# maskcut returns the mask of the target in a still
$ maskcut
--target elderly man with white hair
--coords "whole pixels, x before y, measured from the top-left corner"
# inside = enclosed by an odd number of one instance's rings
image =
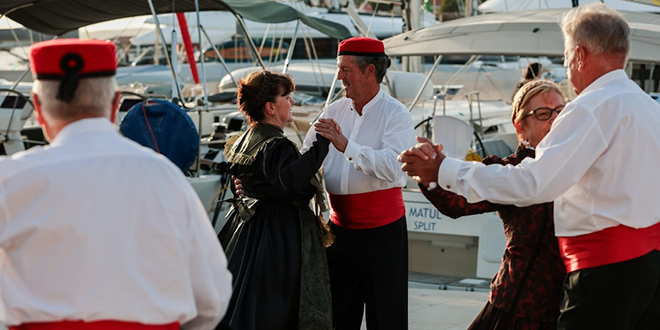
[[[117,63],[114,43],[95,40],[59,39],[33,44],[30,53],[31,68],[36,79],[33,88],[33,98],[38,120],[50,145],[0,158],[0,247],[3,257],[0,261],[0,321],[13,330],[163,329],[212,329],[224,315],[231,292],[231,275],[227,269],[227,261],[200,200],[179,169],[164,157],[121,136],[114,127],[119,96],[114,78]]]

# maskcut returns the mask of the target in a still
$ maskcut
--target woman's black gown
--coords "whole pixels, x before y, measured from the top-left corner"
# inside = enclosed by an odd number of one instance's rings
[[[219,236],[228,257],[228,266],[233,275],[233,293],[224,322],[229,324],[234,330],[312,329],[317,330],[331,329],[331,309],[329,276],[319,221],[310,208],[310,201],[319,190],[315,175],[321,166],[329,147],[329,141],[321,137],[305,154],[300,155],[294,143],[284,137],[278,126],[259,124],[244,133],[225,153],[232,164],[232,174],[241,179],[245,196],[250,198],[244,202],[237,202]],[[247,206],[256,201],[256,206]]]

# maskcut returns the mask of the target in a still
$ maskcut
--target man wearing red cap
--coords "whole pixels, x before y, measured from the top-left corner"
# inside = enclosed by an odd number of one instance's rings
[[[326,187],[329,194],[331,227],[336,236],[335,243],[327,249],[333,304],[333,323],[337,330],[360,329],[366,303],[366,320],[368,329],[407,329],[407,279],[408,273],[407,228],[401,188],[407,183],[397,159],[398,154],[415,143],[411,116],[403,104],[380,90],[380,85],[390,63],[382,42],[375,39],[357,37],[341,41],[338,51],[338,79],[342,81],[346,98],[329,105],[315,125],[316,131],[334,134],[332,126],[339,127],[335,148],[330,150],[324,162]],[[307,134],[302,151],[306,150],[315,139],[314,129]]]
[[[35,148],[0,159],[0,248],[4,257],[0,262],[1,322],[11,330],[166,329],[212,329],[222,318],[231,294],[231,275],[228,271],[225,257],[198,196],[177,167],[162,156],[120,136],[113,125],[120,95],[113,77],[116,69],[115,45],[109,42],[71,39],[60,39],[34,44],[30,51],[31,69],[36,78],[33,88],[33,99],[38,121],[51,145]]]

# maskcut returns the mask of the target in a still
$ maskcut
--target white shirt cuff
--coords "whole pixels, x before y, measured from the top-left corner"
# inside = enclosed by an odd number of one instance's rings
[[[461,166],[464,161],[455,159],[454,158],[446,157],[443,161],[438,171],[438,183],[440,187],[445,190],[455,192],[458,173]]]
[[[349,139],[344,152],[344,156],[346,160],[352,163],[355,163],[355,158],[356,160],[359,155],[360,149],[359,145],[358,145],[350,140]]]

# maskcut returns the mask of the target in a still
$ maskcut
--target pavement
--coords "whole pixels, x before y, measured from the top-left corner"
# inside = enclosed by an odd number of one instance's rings
[[[435,284],[416,282],[409,282],[409,283],[409,292],[408,296],[409,306],[409,326],[408,330],[465,330],[470,324],[483,307],[488,299],[488,290],[474,289],[469,285],[464,287],[456,286],[440,286]],[[361,330],[367,330],[364,321]],[[0,330],[6,330],[6,328],[0,324]]]
[[[438,285],[416,282],[409,282],[408,306],[409,312],[409,325],[408,330],[466,330],[484,306],[488,299],[488,290],[479,290],[471,291],[470,287],[442,290]],[[361,330],[367,329],[364,321]]]

